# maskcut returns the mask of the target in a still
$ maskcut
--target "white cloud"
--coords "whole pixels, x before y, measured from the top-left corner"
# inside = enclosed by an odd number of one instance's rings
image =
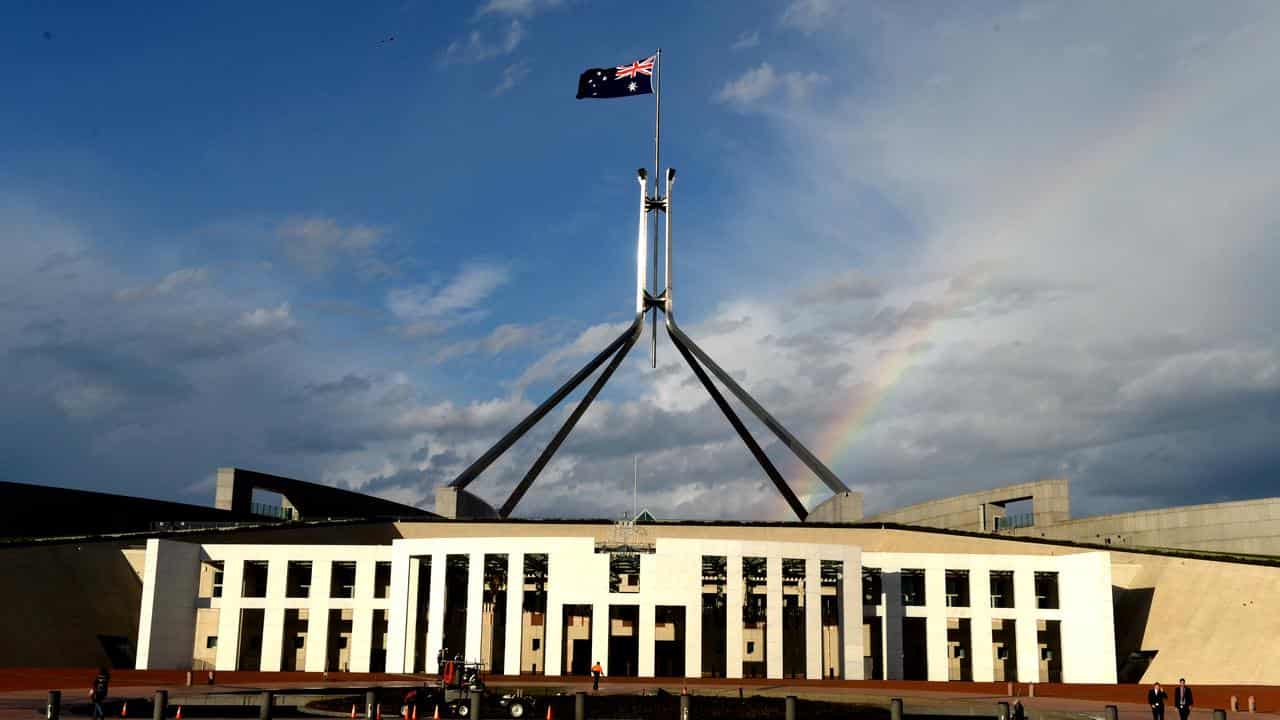
[[[443,362],[475,353],[481,352],[489,356],[494,356],[505,352],[522,349],[537,341],[546,330],[543,325],[500,324],[484,337],[479,339],[462,341],[445,346],[436,352],[433,357],[434,362]]]
[[[437,334],[460,322],[472,320],[482,314],[480,306],[493,292],[510,280],[510,271],[504,266],[479,263],[474,263],[465,267],[453,278],[442,286],[425,284],[391,290],[387,300],[389,309],[403,324],[401,331],[408,336],[420,336]]]
[[[742,32],[734,42],[730,46],[730,50],[742,50],[757,47],[760,43],[760,39],[759,30],[748,32]]]
[[[243,312],[238,321],[238,326],[256,333],[269,334],[286,334],[295,330],[298,325],[292,314],[289,302],[285,302],[275,307],[262,307]]]
[[[540,12],[564,6],[564,0],[488,0],[478,11],[477,15],[500,15],[530,17]]]
[[[314,216],[292,218],[279,225],[276,231],[286,256],[293,263],[310,273],[318,274],[330,271],[340,257],[361,254],[371,250],[386,232],[383,228],[360,224],[344,226],[331,217]]]
[[[809,32],[823,29],[842,7],[840,0],[792,0],[784,11],[781,20],[782,24]]]
[[[531,70],[526,62],[520,62],[508,66],[504,69],[501,77],[497,85],[491,93],[495,96],[502,95],[513,88],[527,76]]]
[[[474,30],[463,39],[455,40],[448,45],[443,54],[442,61],[445,65],[461,63],[465,64],[476,63],[511,54],[518,48],[525,35],[525,28],[519,19],[513,18],[504,30],[491,36],[480,30]]]
[[[208,272],[206,268],[198,267],[196,268],[183,268],[169,273],[159,281],[151,285],[127,288],[119,290],[114,293],[115,299],[123,301],[136,300],[144,298],[167,296],[181,289],[202,284],[208,280]]]
[[[814,72],[807,73],[792,71],[778,73],[769,62],[763,62],[760,66],[747,71],[735,79],[727,81],[716,94],[716,100],[743,109],[751,108],[771,102],[776,102],[778,93],[784,94],[786,100],[793,103],[807,99],[816,87],[830,81],[827,76]]]
[[[562,371],[567,361],[595,354],[601,351],[625,329],[626,323],[603,323],[589,327],[570,343],[546,354],[530,365],[512,384],[514,388],[521,390],[535,382],[546,379]]]

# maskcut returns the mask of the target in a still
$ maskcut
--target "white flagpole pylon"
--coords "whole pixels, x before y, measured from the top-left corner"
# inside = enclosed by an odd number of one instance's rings
[[[647,183],[647,172],[642,168],[637,171],[637,177],[640,193],[638,233],[636,256],[637,262],[636,312],[638,314],[645,312],[646,267],[647,253],[647,212],[646,205]]]
[[[652,83],[655,99],[655,153],[653,195],[655,201],[660,200],[660,185],[662,177],[660,158],[660,129],[661,107],[660,61],[661,49],[655,51]],[[655,217],[653,236],[653,296],[657,298],[659,294],[658,285],[658,256],[659,250],[658,239],[659,225]],[[657,309],[655,307],[652,322],[651,345],[652,368],[656,368]]]

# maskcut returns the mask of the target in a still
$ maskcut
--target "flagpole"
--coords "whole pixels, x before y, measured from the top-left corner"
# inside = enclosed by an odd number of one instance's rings
[[[655,118],[655,157],[653,177],[653,199],[660,200],[660,179],[662,175],[660,161],[661,84],[660,77],[660,62],[661,50],[659,47],[655,53],[654,72]],[[658,284],[658,224],[655,209],[655,220],[653,234],[653,289],[652,293],[655,298],[659,295]],[[657,309],[655,305],[652,320],[651,349],[652,367],[656,369]]]

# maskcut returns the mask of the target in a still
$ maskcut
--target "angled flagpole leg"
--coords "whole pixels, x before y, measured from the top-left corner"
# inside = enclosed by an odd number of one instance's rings
[[[643,327],[643,314],[639,313],[629,328],[574,375],[552,395],[540,405],[450,483],[451,487],[463,489],[552,409],[557,405],[624,343]]]
[[[748,408],[807,466],[815,473],[832,492],[839,493],[849,492],[849,488],[823,463],[766,410],[744,389],[677,326],[673,318],[669,313],[666,322],[669,334],[677,344],[683,343],[688,346],[689,350]]]
[[[805,521],[808,512],[803,505],[739,418],[690,352],[680,337],[671,335],[674,344],[717,405],[746,445],[758,463],[773,482],[780,493],[800,520]]]
[[[643,324],[633,325],[633,331],[628,341],[617,349],[612,359],[589,389],[573,411],[533,464],[499,511],[499,516],[504,519],[508,517],[575,426],[604,386],[643,333]]]

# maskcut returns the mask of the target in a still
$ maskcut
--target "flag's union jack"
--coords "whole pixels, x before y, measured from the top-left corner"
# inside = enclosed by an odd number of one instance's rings
[[[634,62],[628,65],[621,65],[616,67],[616,74],[615,79],[633,78],[638,75],[652,76],[655,60],[655,56],[651,56],[643,60]]]

